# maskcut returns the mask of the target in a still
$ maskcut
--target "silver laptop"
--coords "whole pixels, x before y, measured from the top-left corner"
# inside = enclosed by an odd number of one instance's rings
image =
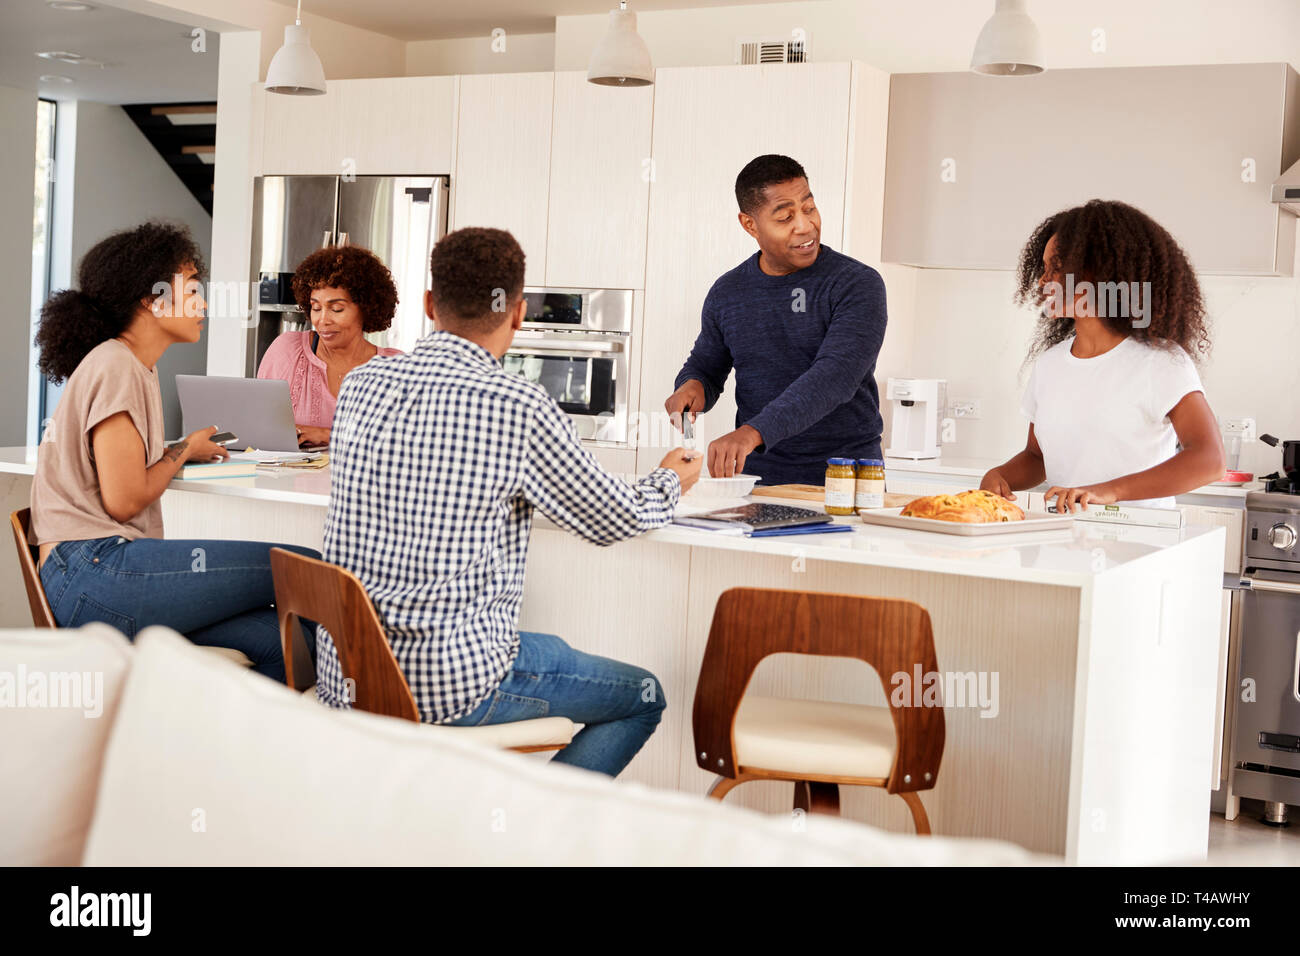
[[[234,432],[238,440],[227,446],[234,450],[254,448],[260,451],[297,452],[299,448],[288,382],[283,380],[176,374],[176,386],[182,413],[184,435],[206,427],[217,426],[222,431]]]

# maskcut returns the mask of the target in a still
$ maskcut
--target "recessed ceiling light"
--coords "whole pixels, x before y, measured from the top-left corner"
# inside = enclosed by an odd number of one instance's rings
[[[87,12],[95,9],[92,5],[81,2],[74,2],[74,0],[47,0],[48,6],[55,10],[66,12]]]
[[[69,51],[43,51],[36,54],[39,58],[80,66],[104,68],[106,64],[100,61],[88,58],[81,54]]]
[[[75,82],[71,77],[55,74],[46,74],[39,77],[40,82],[45,83],[52,83],[71,84]]]

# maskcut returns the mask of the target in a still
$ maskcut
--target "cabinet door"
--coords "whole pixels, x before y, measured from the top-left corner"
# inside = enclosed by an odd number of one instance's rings
[[[452,169],[457,77],[361,78],[337,82],[340,143],[341,161],[350,161],[356,175],[436,175],[449,173]]]
[[[850,80],[849,63],[670,68],[657,70],[654,98],[653,155],[655,176],[650,191],[640,409],[645,413],[662,414],[663,405],[699,331],[702,302],[713,281],[758,250],[738,222],[733,182],[744,165],[758,155],[775,152],[792,156],[804,166],[822,218],[822,241],[838,250],[843,230]],[[698,447],[734,429],[735,405],[730,382],[718,404],[697,422]],[[638,453],[638,472],[652,468],[668,449],[643,447]]]
[[[891,83],[883,255],[886,261],[943,268],[1012,270],[1034,226],[1054,212],[1097,198],[1122,200],[1140,207],[1168,229],[1187,251],[1197,272],[1229,274],[1291,274],[1294,253],[1295,218],[1270,202],[1270,184],[1296,157],[1298,141],[1283,131],[1296,125],[1295,109],[1288,109],[1288,87],[1293,98],[1297,74],[1283,63],[1046,71],[1036,76],[1008,81],[966,72],[893,75]]]
[[[644,288],[646,226],[651,176],[651,135],[653,86],[622,89],[588,83],[585,70],[556,73],[550,173],[550,208],[546,260],[547,286],[590,288]]]
[[[336,176],[344,172],[342,152],[340,102],[340,83],[329,83],[325,94],[317,96],[294,96],[263,93],[263,140],[261,173],[267,175],[319,174]]]
[[[1189,505],[1178,505],[1184,515],[1186,524],[1225,528],[1226,535],[1224,561],[1224,573],[1237,573],[1241,571],[1242,561],[1242,540],[1244,517],[1244,511],[1239,508],[1223,508]]]
[[[545,285],[548,204],[554,73],[523,73],[460,76],[459,114],[456,170],[453,178],[452,229],[473,226],[494,227],[510,231],[519,242],[527,256],[525,280],[528,285]]]

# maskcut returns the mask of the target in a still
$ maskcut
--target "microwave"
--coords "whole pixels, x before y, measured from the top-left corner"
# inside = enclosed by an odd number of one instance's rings
[[[629,349],[631,344],[633,303],[631,290],[610,290],[525,287],[526,310],[523,324],[502,362],[505,370],[542,386],[572,422],[579,437],[590,444],[628,448]]]

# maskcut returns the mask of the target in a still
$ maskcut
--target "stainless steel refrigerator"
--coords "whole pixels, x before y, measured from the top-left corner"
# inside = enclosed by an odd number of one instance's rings
[[[391,271],[400,297],[391,329],[366,336],[375,344],[409,350],[430,328],[423,309],[423,294],[429,287],[429,259],[433,244],[446,233],[448,209],[448,176],[268,176],[255,178],[251,267],[256,321],[248,331],[246,374],[253,377],[268,346],[280,332],[308,328],[309,320],[294,302],[291,281],[296,265],[310,253],[327,245],[356,245],[373,251]]]

